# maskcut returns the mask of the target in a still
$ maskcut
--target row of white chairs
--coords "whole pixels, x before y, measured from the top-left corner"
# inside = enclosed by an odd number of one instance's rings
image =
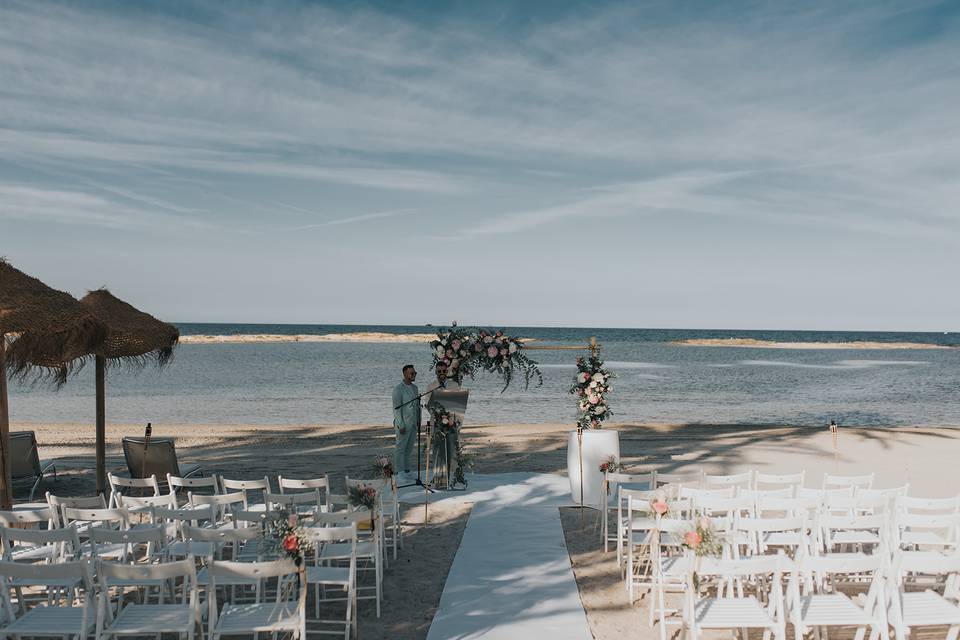
[[[871,638],[887,640],[891,626],[897,639],[904,640],[911,631],[923,627],[948,627],[947,639],[954,640],[960,631],[960,555],[944,556],[925,554],[897,554],[892,565],[885,565],[882,555],[838,555],[800,558],[792,561],[781,552],[777,555],[740,559],[695,558],[691,553],[683,557],[682,600],[682,625],[685,637],[695,639],[709,629],[749,630],[759,629],[779,640],[785,640],[787,622],[792,623],[796,640],[813,631],[818,639],[831,627],[857,627],[856,638],[861,639],[869,631]],[[920,590],[910,587],[906,576],[915,574],[945,576],[941,593],[932,589]],[[852,577],[862,593],[853,599],[839,588]],[[665,624],[661,619],[661,638],[665,638]]]

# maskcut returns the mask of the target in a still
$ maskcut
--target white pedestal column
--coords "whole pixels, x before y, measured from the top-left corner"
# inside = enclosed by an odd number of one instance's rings
[[[619,432],[613,430],[587,429],[582,431],[582,457],[580,451],[576,429],[570,432],[568,442],[568,462],[567,467],[573,501],[581,505],[580,462],[582,458],[583,470],[583,498],[582,502],[585,506],[600,507],[603,503],[601,494],[603,478],[603,473],[599,471],[599,465],[612,456],[620,460]]]

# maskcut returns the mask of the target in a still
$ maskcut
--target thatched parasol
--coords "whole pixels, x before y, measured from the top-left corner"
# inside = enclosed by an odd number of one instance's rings
[[[6,373],[8,368],[15,374],[23,374],[33,366],[34,355],[43,354],[42,361],[63,363],[93,352],[106,334],[106,328],[91,313],[69,294],[53,289],[13,267],[4,259],[0,257],[0,509],[10,509],[12,502],[12,493],[9,458],[9,415]],[[6,357],[7,345],[6,333],[20,336],[13,342],[8,363]],[[58,368],[58,378],[66,373],[62,368]]]
[[[108,334],[95,353],[96,369],[96,446],[97,492],[106,491],[105,458],[105,389],[107,361],[129,363],[142,367],[153,359],[159,367],[169,362],[179,338],[179,331],[175,326],[165,323],[117,298],[104,288],[89,293],[79,302],[108,327]]]

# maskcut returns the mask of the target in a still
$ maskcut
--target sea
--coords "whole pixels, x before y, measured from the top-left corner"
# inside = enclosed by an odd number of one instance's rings
[[[568,392],[575,374],[575,359],[594,336],[609,369],[616,375],[610,400],[614,422],[823,426],[834,420],[842,426],[960,426],[960,349],[791,349],[678,345],[677,340],[744,338],[780,342],[903,342],[960,346],[960,333],[764,331],[591,328],[502,327],[508,335],[535,339],[539,345],[583,345],[581,351],[531,351],[543,374],[543,385],[513,384],[504,391],[498,378],[483,373],[463,384],[471,390],[467,421],[475,424],[575,422],[575,398]],[[391,423],[390,390],[400,379],[403,364],[415,364],[422,388],[432,379],[430,347],[422,343],[297,342],[241,344],[181,344],[166,368],[110,367],[107,378],[107,421],[112,423],[209,424],[387,424]],[[68,423],[95,422],[94,373],[90,364],[58,390],[42,383],[10,382],[10,413],[13,422]],[[436,331],[427,326],[209,324],[179,323],[182,335],[387,333],[410,334]]]

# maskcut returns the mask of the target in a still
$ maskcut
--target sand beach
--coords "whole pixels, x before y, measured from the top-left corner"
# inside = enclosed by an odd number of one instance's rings
[[[850,474],[877,472],[877,487],[911,486],[911,493],[930,497],[956,495],[959,487],[954,475],[946,473],[960,456],[960,430],[947,428],[841,428],[836,449],[828,429],[781,425],[743,426],[696,424],[621,424],[608,427],[619,432],[623,462],[631,469],[674,472],[698,468],[714,474],[728,474],[750,469],[788,472],[806,469],[809,486],[817,486],[824,472]],[[154,425],[154,436],[174,436],[181,460],[202,463],[208,472],[234,478],[254,478],[279,474],[303,477],[329,473],[336,483],[345,475],[368,478],[374,455],[391,451],[392,433],[386,425],[159,425]],[[383,616],[377,621],[369,605],[361,605],[361,634],[368,638],[425,638],[466,525],[472,505],[442,502],[431,505],[426,527],[422,505],[404,505],[403,516],[408,545],[386,573]],[[654,631],[641,624],[641,608],[628,605],[614,559],[597,548],[597,511],[560,509],[567,547],[592,635],[596,638],[654,638]],[[478,457],[474,473],[485,474],[516,471],[565,474],[567,433],[569,424],[472,425],[464,428],[464,444]],[[79,495],[93,492],[93,426],[78,424],[51,425],[20,423],[12,427],[36,431],[42,457],[59,459],[59,478],[47,486],[53,493]],[[142,426],[112,424],[107,427],[108,469],[125,472],[119,442],[124,435],[142,435]]]

